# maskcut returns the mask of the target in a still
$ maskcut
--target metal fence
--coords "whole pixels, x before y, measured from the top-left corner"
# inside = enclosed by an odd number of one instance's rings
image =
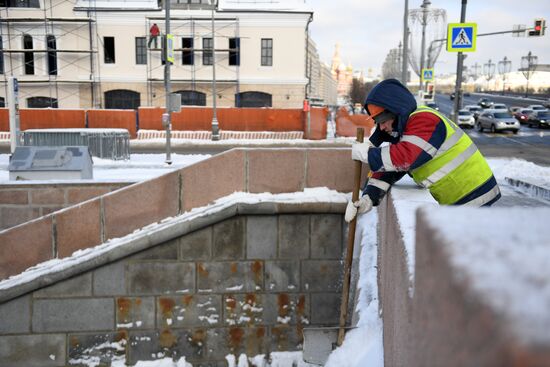
[[[21,138],[23,146],[87,146],[91,155],[101,158],[105,158],[115,160],[128,160],[130,157],[130,133],[125,129],[30,129],[21,133]]]

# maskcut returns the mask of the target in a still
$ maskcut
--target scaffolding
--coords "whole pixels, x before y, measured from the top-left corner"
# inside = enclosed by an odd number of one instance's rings
[[[196,77],[200,72],[214,65],[197,65],[195,57],[202,54],[215,52],[215,67],[230,71],[232,78],[215,79],[220,92],[228,89],[235,88],[235,96],[240,93],[240,51],[239,17],[214,17],[215,27],[214,35],[212,35],[212,17],[170,17],[171,33],[175,39],[188,38],[193,39],[193,47],[176,47],[173,52],[191,52],[193,56],[193,62],[185,67],[189,67],[189,77],[170,77],[175,89],[197,92],[197,86],[202,85],[206,91],[212,82],[212,77]],[[165,94],[155,95],[155,84],[164,82],[164,78],[156,77],[159,69],[163,67],[161,58],[162,48],[151,48],[147,47],[147,97],[148,105],[154,105],[154,98],[165,100]],[[239,40],[235,48],[209,48],[195,47],[197,41],[214,36],[216,40],[234,38]],[[147,35],[152,24],[162,25],[166,18],[158,17],[145,17]],[[228,65],[229,56],[231,52],[236,53],[238,58],[236,65]],[[228,36],[229,28],[232,37]],[[216,46],[220,42],[215,42]]]
[[[55,5],[52,0],[42,0],[43,9],[31,8],[42,13],[42,17],[10,17],[10,7],[0,8],[0,36],[2,41],[1,48],[4,69],[1,81],[4,85],[5,95],[7,95],[7,82],[8,76],[17,76],[21,87],[20,99],[25,98],[25,85],[45,85],[48,89],[49,107],[56,107],[60,99],[60,90],[70,85],[89,85],[91,107],[102,107],[101,86],[95,70],[96,57],[99,57],[97,46],[94,42],[94,33],[97,34],[96,14],[94,10],[88,10],[86,17],[53,17],[54,8],[60,5],[58,1]],[[89,76],[88,80],[59,76],[59,71],[72,67],[83,67],[83,58],[88,58]],[[58,40],[62,45],[65,38],[72,36],[84,40],[89,47],[81,49],[75,48],[71,49],[57,48]],[[27,48],[19,41],[26,35],[31,35],[33,48]],[[42,69],[38,67],[34,55],[43,55],[46,68]],[[26,73],[23,69],[31,66],[41,72],[42,76],[36,75],[36,72]],[[14,59],[16,54],[22,54],[23,61],[18,64]],[[9,54],[9,66],[7,69],[4,54]],[[75,89],[71,89],[64,98],[72,97]],[[36,48],[36,43],[43,41],[44,48]],[[31,78],[18,77],[20,75],[35,75]],[[69,3],[74,5],[74,1],[65,0],[61,3]],[[25,60],[28,54],[32,61]],[[16,12],[22,8],[13,8]],[[87,33],[86,40],[82,34]],[[17,45],[23,46],[19,49]]]

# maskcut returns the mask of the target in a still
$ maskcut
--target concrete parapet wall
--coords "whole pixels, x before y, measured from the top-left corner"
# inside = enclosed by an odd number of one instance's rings
[[[547,292],[550,276],[543,260],[549,258],[550,252],[544,244],[550,236],[550,231],[540,219],[550,215],[549,209],[436,207],[427,200],[428,207],[417,210],[415,232],[414,282],[410,284],[404,235],[409,229],[401,227],[403,221],[396,207],[403,204],[391,192],[380,207],[379,260],[379,292],[383,321],[385,366],[437,367],[442,366],[550,366],[550,341],[547,331],[550,327],[550,319],[545,311],[550,296]],[[517,237],[518,228],[529,227],[536,233]]]
[[[249,192],[254,193],[269,192],[276,193],[301,191],[305,188],[322,186],[343,192],[351,192],[353,164],[349,157],[349,149],[314,148],[310,149],[280,149],[235,149],[148,181],[133,184],[60,211],[49,214],[38,219],[0,232],[0,280],[19,273],[40,261],[65,257],[77,250],[92,247],[111,239],[124,236],[142,227],[211,203],[234,192]],[[51,197],[67,195],[55,192]]]
[[[0,231],[26,222],[39,217],[47,215],[55,211],[65,208],[118,189],[127,185],[127,183],[93,183],[89,184],[30,184],[0,185]]]
[[[301,350],[302,328],[306,326],[336,325],[338,321],[341,286],[342,260],[346,227],[341,213],[345,204],[337,205],[319,203],[314,205],[248,207],[245,211],[258,211],[264,214],[234,215],[224,220],[204,225],[183,235],[136,252],[136,246],[129,246],[126,256],[0,304],[0,365],[19,366],[48,366],[83,365],[92,360],[108,365],[116,360],[132,365],[139,361],[183,356],[194,365],[226,366],[225,355],[245,353],[250,356],[272,352]]]

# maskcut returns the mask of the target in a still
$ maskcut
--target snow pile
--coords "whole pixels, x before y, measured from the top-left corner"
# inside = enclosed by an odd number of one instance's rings
[[[550,303],[550,249],[549,245],[550,231],[547,220],[550,216],[550,208],[491,208],[488,216],[488,210],[463,207],[457,208],[422,209],[423,214],[432,228],[445,228],[439,233],[444,240],[442,244],[448,252],[451,265],[456,268],[456,274],[470,285],[481,299],[506,318],[519,338],[526,343],[549,345],[550,341],[550,315],[548,311]]]
[[[66,183],[72,182],[77,183],[102,182],[135,182],[153,178],[190,165],[211,157],[211,155],[205,154],[184,155],[180,154],[171,154],[172,164],[165,164],[165,155],[161,154],[132,154],[129,161],[120,160],[116,161],[92,157],[93,163],[93,179],[89,180],[52,180],[10,181],[8,168],[9,162],[9,154],[0,154],[0,184],[38,184],[45,183],[49,184],[61,182]]]
[[[325,367],[360,367],[364,366],[375,367],[384,367],[384,362],[382,332],[382,322],[379,312],[378,287],[377,280],[377,232],[378,216],[376,208],[370,212],[359,216],[356,231],[356,244],[361,246],[358,287],[359,295],[357,307],[360,317],[356,328],[347,332],[343,345],[331,353]]]

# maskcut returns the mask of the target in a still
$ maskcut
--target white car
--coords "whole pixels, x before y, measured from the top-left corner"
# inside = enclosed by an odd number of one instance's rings
[[[527,106],[527,108],[533,110],[535,112],[548,110],[545,106],[538,104],[535,104]]]
[[[462,109],[458,111],[458,113],[457,122],[460,127],[466,127],[473,128],[475,125],[475,121],[474,116],[472,112],[466,109]]]
[[[508,107],[505,104],[501,103],[495,103],[491,108],[495,110],[501,110],[508,111]]]

